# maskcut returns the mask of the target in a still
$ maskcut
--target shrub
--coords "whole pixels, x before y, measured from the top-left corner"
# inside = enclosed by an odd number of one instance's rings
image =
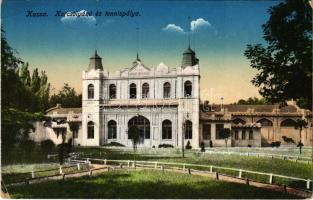
[[[109,143],[104,145],[105,146],[113,146],[124,147],[126,146],[122,144],[117,142],[112,141],[112,142]]]
[[[213,148],[213,143],[211,139],[210,142],[210,148]]]
[[[248,143],[248,147],[251,148],[253,146],[249,144]]]
[[[20,146],[24,151],[29,152],[33,151],[35,149],[36,143],[32,140],[25,140],[21,142],[20,145]]]
[[[174,148],[173,145],[169,144],[162,144],[158,145],[158,148]]]
[[[204,142],[201,142],[200,146],[201,148],[201,152],[205,152],[205,146]]]
[[[298,142],[297,147],[301,147],[299,146],[303,147],[305,145],[301,142]]]
[[[54,142],[52,140],[48,139],[43,141],[40,143],[41,150],[46,153],[52,152],[54,150],[55,146]]]
[[[191,147],[190,142],[188,139],[188,141],[185,148],[188,149],[192,149],[192,145]]]
[[[295,141],[293,139],[286,136],[282,136],[282,138],[284,141],[285,142],[288,144],[292,143],[295,144]]]
[[[279,147],[281,143],[280,141],[274,141],[276,142],[272,142],[271,145],[273,147]]]

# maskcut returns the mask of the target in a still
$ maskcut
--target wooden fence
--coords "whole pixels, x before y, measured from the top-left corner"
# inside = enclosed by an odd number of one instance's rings
[[[181,169],[185,171],[187,168],[195,170],[199,169],[205,172],[212,173],[217,172],[229,176],[236,178],[244,179],[246,178],[258,182],[272,184],[285,184],[293,188],[304,189],[302,190],[312,191],[312,180],[308,179],[293,177],[282,175],[277,174],[260,172],[254,171],[235,168],[222,167],[213,165],[207,165],[184,163],[165,162],[151,161],[147,161],[125,160],[112,160],[104,159],[84,158],[75,160],[71,160],[71,162],[87,162],[93,164],[100,164],[105,165],[109,164],[116,165],[124,165],[128,167],[144,166],[148,167],[159,168],[179,167]]]
[[[252,152],[243,152],[225,151],[206,151],[202,153],[209,154],[214,154],[231,155],[247,156],[264,157],[270,158],[274,159],[274,158],[286,160],[293,160],[297,162],[300,161],[306,161],[309,163],[311,163],[313,161],[313,157],[296,156],[279,154],[260,153]]]

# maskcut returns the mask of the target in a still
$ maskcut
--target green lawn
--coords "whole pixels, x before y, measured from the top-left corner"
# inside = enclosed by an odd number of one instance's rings
[[[146,171],[136,171],[129,172],[125,171],[105,172],[100,175],[93,177],[84,177],[73,179],[54,181],[50,181],[34,184],[21,186],[9,187],[8,190],[12,198],[131,198],[135,199],[150,198],[172,198],[176,199],[215,198],[250,198],[298,198],[295,196],[287,194],[240,184],[215,181],[210,178],[179,173],[144,170]]]
[[[187,151],[184,158],[181,157],[181,153],[176,149],[168,149],[153,151],[154,150],[146,151],[141,151],[137,154],[135,154],[131,151],[126,151],[117,149],[99,148],[80,148],[76,151],[83,152],[83,157],[110,159],[133,160],[142,160],[153,161],[168,162],[189,163],[211,165],[234,168],[238,168],[255,171],[279,174],[288,176],[292,176],[300,178],[311,179],[313,180],[313,167],[312,163],[297,163],[293,161],[284,160],[280,159],[263,158],[234,155],[207,154],[195,153],[191,151]]]

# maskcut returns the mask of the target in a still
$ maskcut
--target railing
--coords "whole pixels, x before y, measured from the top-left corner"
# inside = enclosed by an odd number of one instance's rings
[[[276,158],[285,160],[289,159],[288,160],[292,159],[297,162],[298,161],[306,161],[309,163],[313,161],[313,158],[311,157],[297,156],[278,154],[263,153],[249,152],[243,152],[225,151],[206,151],[201,153],[211,154],[215,154],[232,155],[248,156],[263,157]]]
[[[83,158],[76,160],[72,160],[72,162],[87,162],[93,164],[102,164],[100,165],[115,164],[121,165],[125,164],[128,167],[144,166],[156,168],[160,167],[164,168],[165,167],[181,167],[181,169],[185,171],[187,167],[192,168],[194,170],[198,170],[200,169],[207,173],[211,173],[215,172],[236,178],[245,179],[249,179],[256,182],[266,183],[271,184],[282,185],[284,184],[289,186],[289,187],[312,191],[312,180],[308,179],[293,177],[282,175],[277,174],[260,172],[254,171],[235,168],[222,167],[213,165],[207,165],[184,163],[164,162],[152,161],[148,161],[126,160],[112,160],[106,159]]]
[[[85,161],[80,161],[82,162],[74,162],[76,163],[68,166],[61,166],[57,168],[55,168],[44,170],[40,170],[22,173],[10,174],[3,174],[2,172],[2,177],[5,182],[7,185],[23,183],[28,183],[31,181],[41,179],[58,176],[64,176],[69,174],[73,174],[77,173],[86,172],[90,171],[90,163]]]

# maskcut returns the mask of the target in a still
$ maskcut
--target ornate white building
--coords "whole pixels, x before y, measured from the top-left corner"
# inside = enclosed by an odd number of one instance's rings
[[[99,146],[113,142],[117,142],[126,146],[132,146],[132,142],[128,134],[129,127],[136,124],[139,129],[140,137],[139,147],[157,147],[161,144],[169,144],[175,147],[180,147],[189,141],[193,148],[198,148],[202,142],[207,146],[225,146],[225,141],[220,134],[223,128],[229,128],[232,132],[229,142],[229,146],[269,146],[274,142],[280,141],[283,145],[296,145],[300,140],[299,130],[294,129],[297,119],[305,119],[310,123],[301,133],[303,145],[313,145],[312,122],[312,112],[300,108],[293,103],[283,107],[276,104],[272,105],[218,105],[201,103],[199,91],[200,72],[199,61],[190,46],[183,54],[182,66],[172,70],[162,62],[156,67],[150,68],[144,65],[138,56],[129,68],[111,73],[103,69],[101,57],[96,52],[90,59],[89,69],[82,72],[82,108],[63,108],[59,105],[46,111],[46,116],[51,119],[53,123],[36,123],[36,132],[32,137],[37,141],[50,139],[57,143],[61,142],[59,135],[60,131],[65,132],[68,139],[73,138],[74,144],[84,146]],[[75,133],[69,128],[72,123],[79,124],[79,130]]]
[[[160,144],[170,144],[176,147],[182,145],[182,138],[183,132],[185,137],[185,144],[189,141],[193,147],[199,147],[199,105],[200,101],[199,88],[200,71],[199,64],[194,51],[189,47],[183,54],[182,66],[172,70],[161,62],[157,67],[149,68],[140,60],[138,55],[131,67],[121,71],[117,71],[112,73],[105,70],[102,65],[102,58],[95,52],[94,56],[90,58],[90,62],[88,70],[82,72],[82,132],[80,140],[82,146],[97,146],[114,141],[130,147],[133,143],[128,135],[128,128],[132,125],[139,127],[140,137],[140,142],[138,146],[157,146]]]

